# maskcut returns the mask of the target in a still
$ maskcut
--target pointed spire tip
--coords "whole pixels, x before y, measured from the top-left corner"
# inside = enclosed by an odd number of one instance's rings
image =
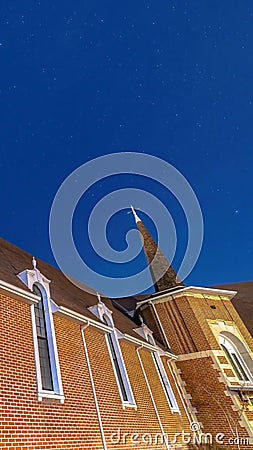
[[[141,220],[137,214],[133,206],[131,205],[130,205],[132,212],[134,216],[135,222],[138,223],[136,222],[141,222]]]

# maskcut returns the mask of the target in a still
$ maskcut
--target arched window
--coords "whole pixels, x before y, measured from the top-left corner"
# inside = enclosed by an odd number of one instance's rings
[[[169,381],[160,356],[158,352],[154,352],[153,354],[152,352],[153,359],[158,373],[169,404],[171,409],[176,412],[179,412],[179,408],[175,397],[173,392]],[[147,338],[148,342],[152,345],[155,345],[154,337],[149,334],[148,333]]]
[[[252,375],[250,371],[246,361],[247,357],[250,358],[246,349],[243,343],[235,336],[227,332],[222,332],[219,337],[219,341],[220,345],[224,352],[236,375],[239,380],[243,382],[252,383]]]
[[[127,374],[125,366],[121,352],[115,330],[114,329],[113,324],[108,316],[105,313],[103,316],[103,320],[105,324],[112,328],[112,331],[106,335],[106,339],[109,351],[111,358],[114,371],[117,383],[122,400],[123,404],[126,404],[135,406],[135,404],[130,384]]]
[[[32,312],[35,356],[38,391],[38,397],[40,401],[43,397],[54,397],[62,401],[64,400],[60,372],[53,321],[49,298],[46,291],[43,286],[37,283],[32,286],[33,291],[40,299],[37,303],[32,306]]]
[[[50,296],[50,280],[41,273],[37,266],[36,260],[33,256],[32,263],[33,269],[25,269],[17,275],[22,282],[40,299],[31,305],[31,316],[33,337],[38,396],[38,400],[41,401],[43,397],[58,399],[62,403],[64,400],[59,363],[54,326],[52,311],[52,306],[53,302]]]

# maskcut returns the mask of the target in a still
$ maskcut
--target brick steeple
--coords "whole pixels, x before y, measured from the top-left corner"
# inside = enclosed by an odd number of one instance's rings
[[[179,280],[175,271],[161,251],[152,237],[143,224],[141,220],[132,206],[131,207],[134,216],[137,227],[140,233],[141,238],[143,243],[143,247],[149,267],[154,284],[156,292],[158,292],[175,287],[180,286],[184,286],[184,284]]]

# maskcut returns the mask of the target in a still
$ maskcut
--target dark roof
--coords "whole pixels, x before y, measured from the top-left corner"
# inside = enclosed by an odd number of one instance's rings
[[[45,276],[51,281],[50,286],[51,297],[58,306],[63,306],[71,310],[84,315],[87,317],[100,321],[97,317],[92,314],[87,308],[94,305],[98,302],[97,296],[87,292],[79,288],[68,280],[68,278],[59,270],[51,266],[40,259],[36,259],[37,263],[37,267],[41,272]],[[0,238],[0,279],[6,282],[28,291],[30,290],[25,286],[17,276],[17,274],[27,269],[32,269],[32,255],[28,253]],[[103,297],[102,300],[113,313],[114,322],[116,327],[122,332],[130,335],[136,338],[143,340],[133,329],[137,327],[136,323],[116,308],[110,299]]]
[[[253,337],[253,281],[246,282],[242,282],[217,286],[214,287],[219,288],[238,291],[232,300],[232,302],[238,313],[242,319],[244,323],[252,335]]]
[[[136,307],[138,302],[148,299],[152,297],[152,294],[148,293],[150,294],[145,294],[128,297],[116,298],[113,299],[113,302],[121,307],[126,311],[130,312],[135,311]]]

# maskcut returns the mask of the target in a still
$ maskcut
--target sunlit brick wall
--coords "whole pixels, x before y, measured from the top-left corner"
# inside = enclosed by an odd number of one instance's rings
[[[0,416],[1,426],[0,449],[38,449],[103,449],[102,441],[83,344],[80,326],[61,317],[54,316],[57,345],[65,400],[64,405],[54,399],[44,399],[38,402],[30,306],[1,295],[0,299],[1,317],[1,397]],[[107,447],[115,450],[133,448],[141,450],[152,447],[143,443],[137,445],[130,440],[131,433],[138,433],[141,439],[145,433],[161,434],[161,430],[139,361],[136,346],[123,340],[119,340],[137,407],[123,409],[104,335],[90,326],[84,333],[87,345]],[[150,353],[142,348],[139,352],[146,371],[165,433],[169,433],[173,437],[174,433],[183,429],[189,429],[189,424],[172,377],[170,381],[177,399],[181,412],[172,414],[169,407]],[[154,449],[164,449],[164,445],[154,445]],[[129,435],[123,439],[124,432]]]

